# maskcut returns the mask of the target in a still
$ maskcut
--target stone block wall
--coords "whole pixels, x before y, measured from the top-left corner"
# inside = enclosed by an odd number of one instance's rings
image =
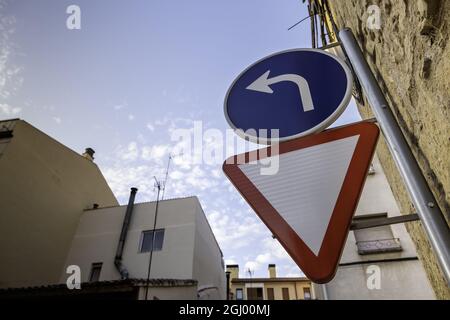
[[[448,222],[450,214],[450,44],[450,0],[328,0],[332,17],[340,29],[345,26],[352,28],[364,52],[366,57],[384,92],[410,146]],[[422,261],[437,297],[441,299],[450,299],[450,290],[440,270],[420,222],[407,223],[407,228],[416,245],[419,257]],[[415,211],[384,140],[380,139],[377,153],[403,214],[415,213]],[[372,12],[368,10],[370,5],[378,5],[381,21],[380,29],[369,28],[367,22],[372,16]],[[358,107],[363,118],[373,117],[367,102],[364,98]]]

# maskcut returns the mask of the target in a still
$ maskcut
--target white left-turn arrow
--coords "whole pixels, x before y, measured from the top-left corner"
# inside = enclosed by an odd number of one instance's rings
[[[273,90],[270,87],[270,85],[280,82],[289,81],[295,83],[298,87],[303,107],[303,109],[305,112],[314,110],[311,94],[308,83],[306,79],[296,74],[287,74],[276,76],[272,78],[269,78],[270,70],[268,70],[245,89],[261,92],[273,94]]]

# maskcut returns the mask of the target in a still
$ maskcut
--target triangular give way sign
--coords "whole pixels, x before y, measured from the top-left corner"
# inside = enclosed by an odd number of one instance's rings
[[[367,174],[379,135],[379,127],[371,122],[361,122],[280,143],[278,149],[273,146],[228,158],[223,165],[223,170],[233,184],[278,240],[309,279],[318,283],[328,282],[334,277]],[[267,171],[268,164],[273,168]]]

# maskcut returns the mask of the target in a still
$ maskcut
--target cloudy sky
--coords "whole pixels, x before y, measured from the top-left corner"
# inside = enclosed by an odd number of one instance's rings
[[[95,159],[121,204],[126,202],[130,186],[139,187],[137,201],[150,201],[156,198],[153,176],[163,181],[169,153],[176,154],[186,146],[186,141],[174,139],[182,128],[194,134],[194,126],[204,133],[197,142],[207,150],[214,150],[219,161],[197,161],[186,152],[173,160],[164,198],[198,195],[223,252],[227,263],[240,263],[242,276],[249,276],[244,271],[250,268],[255,276],[267,276],[267,263],[277,263],[279,275],[288,276],[301,275],[300,271],[221,172],[221,162],[236,150],[225,147],[234,142],[227,139],[220,153],[217,148],[217,131],[225,137],[227,126],[223,113],[223,98],[234,77],[255,60],[274,52],[297,47],[311,47],[308,21],[288,32],[289,27],[307,15],[305,5],[299,0],[272,1],[268,0],[194,0],[190,1],[158,0],[149,1],[85,0],[0,0],[0,119],[20,117],[79,153],[89,146],[96,150]],[[66,8],[73,3],[81,8],[81,30],[68,30]],[[352,104],[337,122],[341,124],[355,121],[359,118]]]

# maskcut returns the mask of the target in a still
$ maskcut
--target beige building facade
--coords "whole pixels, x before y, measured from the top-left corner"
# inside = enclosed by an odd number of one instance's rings
[[[0,121],[0,288],[30,286],[58,283],[74,235],[84,210],[92,207],[95,203],[104,206],[113,206],[119,204],[96,164],[89,158],[73,151],[34,127],[25,121],[18,119]]]
[[[314,290],[309,279],[302,277],[277,277],[275,264],[268,264],[268,278],[256,278],[248,277],[244,278],[239,276],[239,265],[227,265],[227,272],[229,272],[229,288],[230,300],[308,300],[315,299],[315,295]]]

